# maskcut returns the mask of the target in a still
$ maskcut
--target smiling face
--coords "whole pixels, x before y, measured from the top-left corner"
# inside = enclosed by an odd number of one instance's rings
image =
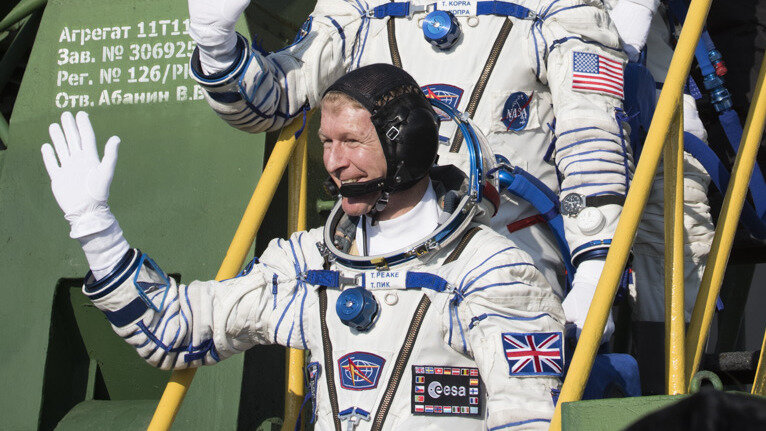
[[[386,176],[387,168],[385,156],[374,126],[370,119],[371,113],[345,97],[327,97],[321,103],[321,121],[319,133],[320,140],[323,144],[323,159],[325,167],[335,183],[339,187],[343,184],[373,180]],[[382,192],[374,192],[362,196],[342,198],[342,207],[345,213],[352,216],[367,214],[374,206]]]

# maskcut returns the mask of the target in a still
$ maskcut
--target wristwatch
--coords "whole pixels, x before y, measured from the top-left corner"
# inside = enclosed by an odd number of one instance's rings
[[[609,194],[610,195],[587,196],[577,193],[568,193],[560,202],[560,210],[561,214],[570,217],[577,217],[580,212],[587,207],[598,207],[613,204],[623,205],[625,201],[625,196]]]

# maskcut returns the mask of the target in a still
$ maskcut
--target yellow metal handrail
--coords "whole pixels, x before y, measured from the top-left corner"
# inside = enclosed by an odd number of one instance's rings
[[[696,45],[699,39],[712,0],[692,0],[657,105],[624,207],[616,229],[620,234],[615,236],[606,259],[604,270],[597,286],[593,301],[591,305],[554,413],[550,429],[558,431],[561,427],[561,405],[566,402],[579,400],[584,390],[617,288],[618,283],[627,262],[629,252],[642,214],[650,192],[652,183],[672,120],[678,109],[683,88],[690,69]]]
[[[305,150],[306,133],[301,134],[297,139],[296,134],[302,126],[300,121],[295,121],[284,127],[258,182],[215,279],[220,280],[231,278],[237,275],[244,262],[275,193],[276,189],[296,147],[302,142]],[[196,368],[174,371],[159,402],[148,428],[149,431],[164,431],[169,430],[172,424],[196,372]],[[302,200],[303,210],[303,222],[305,227],[305,205],[306,201],[305,196]],[[305,180],[300,182],[305,185]]]
[[[684,242],[683,208],[684,204],[683,151],[684,133],[683,110],[683,102],[680,96],[676,102],[676,109],[670,135],[665,145],[663,160],[664,188],[665,265],[665,318],[666,392],[672,395],[685,393],[684,362]]]
[[[307,170],[308,160],[306,139],[300,139],[294,153],[288,173],[288,187],[289,191],[288,206],[288,232],[304,231],[307,227]],[[286,382],[284,408],[284,419],[282,431],[292,431],[299,417],[302,403],[305,394],[303,372],[305,356],[304,350],[288,348],[286,358]]]
[[[766,396],[766,333],[765,331],[760,354],[760,356],[751,392],[752,395]]]
[[[698,294],[693,311],[686,342],[686,356],[687,378],[691,378],[698,369],[712,320],[715,305],[721,286],[733,243],[736,230],[747,193],[766,119],[766,92],[764,86],[764,80],[766,76],[766,56],[761,66],[755,91],[743,132],[742,138],[732,171],[732,175],[726,193]]]

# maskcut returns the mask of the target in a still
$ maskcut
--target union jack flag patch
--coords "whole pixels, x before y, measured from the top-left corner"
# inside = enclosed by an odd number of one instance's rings
[[[561,376],[564,364],[563,353],[562,332],[554,333],[505,333],[501,335],[504,352],[509,365],[509,372],[510,376],[538,375]]]
[[[576,91],[606,94],[620,98],[624,98],[624,75],[622,62],[600,54],[581,52],[573,52],[573,72],[572,89]]]

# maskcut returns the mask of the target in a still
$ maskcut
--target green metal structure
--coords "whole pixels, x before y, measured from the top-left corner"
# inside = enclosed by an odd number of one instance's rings
[[[237,132],[212,114],[188,75],[188,62],[193,46],[183,27],[187,14],[185,2],[157,1],[105,2],[96,0],[58,1],[46,5],[10,122],[10,133],[0,159],[0,275],[0,314],[5,324],[3,350],[6,361],[1,378],[6,388],[0,396],[4,429],[85,429],[83,420],[95,428],[109,427],[142,429],[149,419],[170,373],[147,367],[131,348],[112,335],[106,319],[77,293],[87,267],[77,242],[68,237],[68,227],[51,195],[38,149],[47,139],[47,124],[57,120],[62,110],[86,110],[92,116],[101,145],[111,133],[123,138],[111,202],[130,242],[148,252],[170,272],[184,280],[213,277],[263,164],[264,136]],[[236,429],[244,360],[240,356],[200,374],[177,421],[181,428]],[[97,411],[100,419],[82,412]]]

